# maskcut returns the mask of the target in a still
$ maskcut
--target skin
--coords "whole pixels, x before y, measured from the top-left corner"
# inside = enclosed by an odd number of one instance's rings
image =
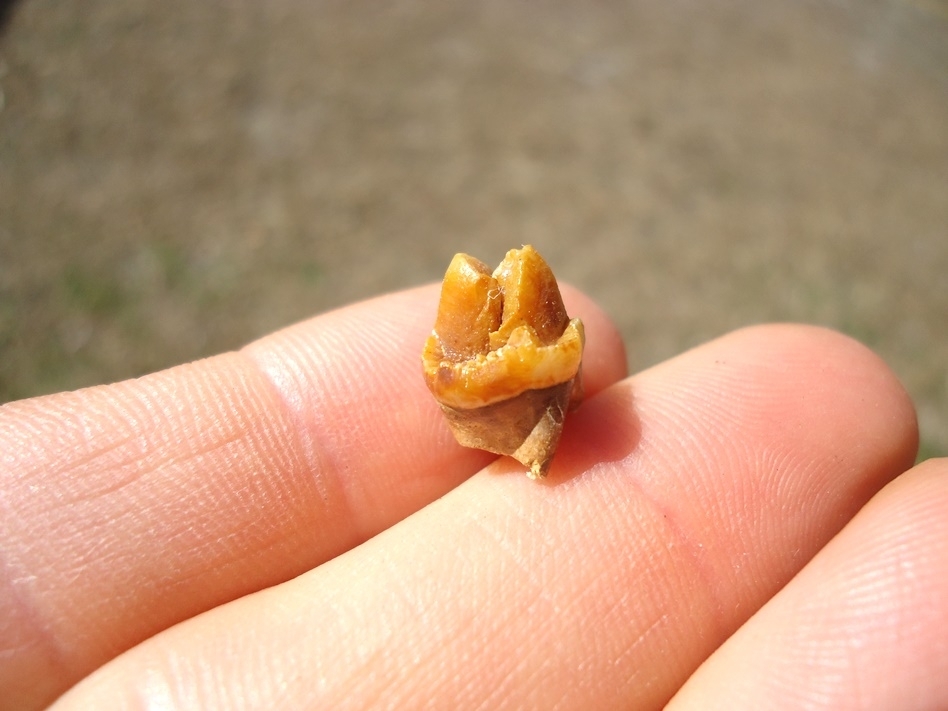
[[[514,461],[456,446],[420,376],[419,349],[434,319],[438,291],[432,286],[361,303],[286,329],[241,350],[128,382],[7,404],[0,415],[0,707],[76,709],[99,708],[493,708],[720,708],[933,709],[948,706],[948,534],[946,461],[930,461],[912,469],[918,435],[913,407],[896,378],[872,352],[838,333],[803,326],[764,326],[738,331],[628,379],[621,341],[605,315],[581,293],[563,290],[569,313],[586,322],[585,384],[590,397],[570,419],[548,479],[532,483]]]

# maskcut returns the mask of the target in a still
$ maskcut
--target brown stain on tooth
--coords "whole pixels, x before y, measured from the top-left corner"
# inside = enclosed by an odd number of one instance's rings
[[[512,456],[528,467],[531,478],[542,478],[546,473],[561,436],[566,411],[577,406],[582,398],[581,365],[584,337],[582,321],[567,316],[555,277],[547,264],[532,246],[511,250],[492,274],[484,263],[466,254],[455,255],[445,275],[434,330],[425,343],[422,359],[425,381],[442,408],[457,440],[463,445]]]

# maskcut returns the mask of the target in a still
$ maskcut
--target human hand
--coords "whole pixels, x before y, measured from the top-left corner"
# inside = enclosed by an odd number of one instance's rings
[[[586,321],[588,342],[583,372],[589,399],[570,417],[551,473],[543,484],[529,481],[518,464],[455,445],[420,377],[419,348],[433,320],[438,290],[428,287],[365,302],[297,325],[235,352],[120,384],[8,404],[0,409],[2,520],[0,708],[36,708],[85,677],[55,708],[658,708],[673,696],[672,708],[934,708],[948,704],[948,487],[945,462],[929,462],[909,472],[918,439],[912,405],[888,369],[862,346],[834,333],[808,327],[770,326],[739,331],[626,380],[622,343],[604,315],[578,292],[563,289],[569,311]]]

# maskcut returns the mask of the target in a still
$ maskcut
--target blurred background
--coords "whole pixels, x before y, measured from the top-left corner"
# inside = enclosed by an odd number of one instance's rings
[[[564,279],[593,294],[619,324],[627,343],[631,369],[639,370],[741,325],[778,319],[824,324],[851,334],[880,353],[899,374],[917,402],[923,434],[922,457],[948,453],[948,0],[695,0],[568,2],[515,0],[360,2],[289,0],[122,0],[22,0],[0,5],[6,18],[0,39],[0,401],[127,378],[241,345],[273,329],[358,299],[439,279],[454,252],[465,251],[495,265],[509,248],[532,242]]]

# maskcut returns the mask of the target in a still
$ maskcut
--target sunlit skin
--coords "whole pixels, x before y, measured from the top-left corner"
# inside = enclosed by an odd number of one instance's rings
[[[680,709],[928,709],[948,706],[948,464],[933,460],[913,468],[918,433],[912,405],[893,373],[868,349],[837,333],[805,326],[762,326],[731,333],[627,379],[623,344],[606,316],[585,296],[564,286],[566,309],[587,326],[582,370],[588,398],[569,419],[554,464],[542,485],[525,479],[520,464],[456,444],[419,373],[418,352],[435,318],[439,289],[434,285],[363,302],[291,327],[234,352],[119,384],[11,403],[0,408],[0,625],[0,709],[37,709],[60,697],[54,709],[130,708],[192,709],[435,708]]]

